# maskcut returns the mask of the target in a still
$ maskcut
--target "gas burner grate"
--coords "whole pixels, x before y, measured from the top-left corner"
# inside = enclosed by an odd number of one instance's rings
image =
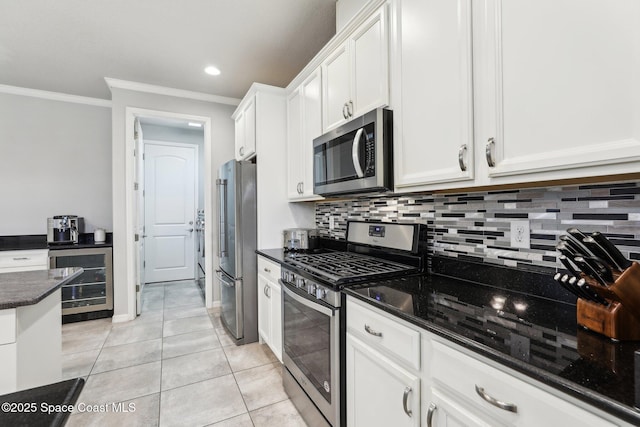
[[[396,275],[416,270],[411,266],[351,252],[332,252],[323,254],[298,254],[289,257],[289,263],[294,266],[308,271],[332,282],[341,283],[359,281],[369,279],[372,277],[383,277],[389,275]]]

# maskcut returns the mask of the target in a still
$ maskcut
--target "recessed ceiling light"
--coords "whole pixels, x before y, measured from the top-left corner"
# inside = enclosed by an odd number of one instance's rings
[[[213,66],[207,66],[204,71],[208,74],[211,75],[216,76],[221,74],[221,72],[217,67]]]
[[[188,122],[188,126],[195,127],[199,128],[202,127],[202,123],[190,122]]]

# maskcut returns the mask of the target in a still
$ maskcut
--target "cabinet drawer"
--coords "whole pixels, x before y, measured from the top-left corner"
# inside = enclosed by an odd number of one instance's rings
[[[258,256],[257,267],[258,265],[258,274],[262,275],[268,278],[277,283],[280,278],[281,274],[281,269],[279,264],[265,258],[261,256]]]
[[[464,405],[473,412],[483,413],[491,419],[496,420],[500,423],[513,424],[520,426],[553,425],[614,426],[615,425],[563,399],[499,370],[448,346],[434,341],[432,345],[433,353],[432,361],[428,367],[432,376],[434,389],[445,390],[460,398]],[[511,405],[511,410],[506,409],[506,405]],[[489,403],[493,398],[495,403]],[[500,403],[504,408],[498,408]]]
[[[408,366],[416,370],[420,370],[420,333],[397,321],[387,317],[379,312],[374,308],[361,305],[350,298],[347,308],[347,330],[356,335],[373,347],[381,349],[395,356]]]
[[[48,269],[48,250],[44,249],[42,250],[30,250],[4,251],[0,252],[0,269],[11,269],[11,271],[20,271],[23,267],[25,270],[44,269]]]

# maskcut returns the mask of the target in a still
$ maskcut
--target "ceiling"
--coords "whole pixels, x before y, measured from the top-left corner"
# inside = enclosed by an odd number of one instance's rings
[[[106,99],[112,98],[103,77],[106,77],[241,99],[253,81],[284,87],[295,77],[335,33],[335,0],[28,0],[0,0],[0,84]],[[223,73],[218,76],[207,76],[203,71],[206,65],[215,65]]]

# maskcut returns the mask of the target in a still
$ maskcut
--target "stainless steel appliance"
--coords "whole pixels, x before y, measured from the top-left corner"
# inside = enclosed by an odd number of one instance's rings
[[[195,225],[197,244],[197,257],[196,276],[196,280],[203,294],[204,294],[205,280],[206,275],[205,274],[205,215],[203,209],[199,209],[197,213],[197,217]]]
[[[283,232],[283,247],[285,251],[303,251],[313,249],[317,246],[318,237],[316,229],[297,228],[293,229],[285,229]]]
[[[218,260],[219,270],[216,270],[216,282],[221,288],[221,318],[224,326],[236,340],[237,345],[258,341],[257,320],[257,257],[255,253],[257,229],[256,202],[256,165],[249,162],[238,162],[233,160],[221,165],[216,183],[218,199],[218,225],[217,229],[218,245]]]
[[[112,316],[113,304],[113,275],[112,248],[108,247],[94,248],[56,249],[49,250],[49,268],[82,267],[84,272],[70,282],[62,286],[62,315],[66,316],[81,313],[93,313],[92,317],[86,319],[108,316]],[[105,316],[98,316],[100,312]]]
[[[79,235],[82,231],[83,225],[83,219],[73,215],[57,215],[52,218],[47,218],[47,242],[50,244],[77,244]]]
[[[281,284],[283,292],[283,381],[285,390],[308,424],[315,426],[345,426],[344,404],[345,392],[344,376],[341,371],[344,361],[345,318],[340,289],[358,284],[425,272],[426,263],[426,226],[418,224],[399,224],[351,221],[347,227],[347,252],[321,250],[310,253],[289,253],[282,268]]]
[[[392,110],[376,109],[352,120],[337,128],[313,140],[314,154],[313,174],[314,178],[314,194],[327,196],[334,195],[389,191],[393,190],[393,148],[392,144],[393,130]]]

